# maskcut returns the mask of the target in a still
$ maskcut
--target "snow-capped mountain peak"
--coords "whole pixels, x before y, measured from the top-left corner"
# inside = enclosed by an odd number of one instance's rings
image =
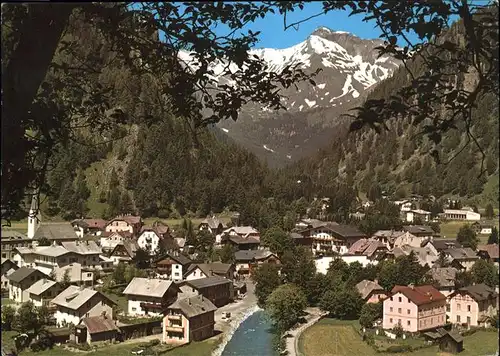
[[[287,108],[287,113],[275,112],[268,108],[252,103],[247,104],[242,110],[238,121],[219,123],[229,136],[258,154],[280,156],[286,161],[300,158],[309,150],[316,150],[321,141],[326,139],[328,132],[338,123],[340,115],[361,103],[370,89],[379,82],[391,76],[400,63],[387,55],[378,58],[379,52],[374,49],[382,44],[380,39],[368,40],[344,31],[337,31],[324,27],[319,27],[303,41],[291,47],[279,49],[273,48],[252,49],[249,54],[258,56],[265,62],[269,71],[280,72],[289,65],[296,65],[305,72],[315,72],[319,67],[321,71],[313,78],[316,85],[306,82],[298,84],[298,89],[293,86],[281,92],[284,97],[282,104]],[[232,82],[220,75],[224,66],[220,64],[214,64],[214,75],[220,84]]]

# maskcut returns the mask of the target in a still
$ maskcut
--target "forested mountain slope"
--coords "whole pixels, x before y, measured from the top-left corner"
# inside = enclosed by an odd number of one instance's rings
[[[79,51],[79,57],[94,56],[92,63],[100,64],[85,74],[87,80],[113,88],[109,93],[113,107],[105,109],[118,112],[115,120],[108,128],[78,127],[79,117],[75,114],[73,134],[64,145],[60,145],[52,160],[52,164],[47,175],[52,191],[43,203],[44,213],[70,218],[82,216],[101,216],[110,217],[120,213],[138,212],[146,216],[158,216],[167,217],[173,212],[182,215],[189,211],[202,216],[214,211],[220,212],[225,208],[236,209],[253,195],[253,199],[259,199],[261,185],[266,169],[256,157],[236,145],[216,128],[198,129],[195,134],[186,119],[173,116],[159,94],[158,86],[167,84],[163,78],[134,75],[133,68],[114,59],[113,51],[94,28],[75,17],[61,42],[76,41],[75,50]],[[60,46],[54,62],[71,62],[74,58]],[[53,82],[64,81],[68,78],[52,77]]]

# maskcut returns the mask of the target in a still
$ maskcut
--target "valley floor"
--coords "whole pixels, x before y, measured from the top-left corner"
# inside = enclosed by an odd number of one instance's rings
[[[353,325],[357,325],[357,321],[342,321],[333,319],[325,318],[304,331],[299,338],[299,356],[348,356],[353,355],[376,356],[395,356],[399,355],[414,356],[422,356],[449,355],[439,351],[438,346],[434,346],[403,354],[389,353],[377,353],[373,348],[363,341],[360,335],[354,330]],[[464,350],[459,354],[462,356],[474,356],[493,355],[498,349],[498,333],[491,331],[479,331],[469,336],[464,337]],[[406,339],[405,343],[411,344],[414,340]]]

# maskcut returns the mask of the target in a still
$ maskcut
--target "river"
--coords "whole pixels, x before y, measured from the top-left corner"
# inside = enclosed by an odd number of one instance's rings
[[[262,310],[259,310],[253,314],[241,323],[224,349],[221,356],[276,356],[277,352],[273,348],[273,335],[271,332],[271,323]]]

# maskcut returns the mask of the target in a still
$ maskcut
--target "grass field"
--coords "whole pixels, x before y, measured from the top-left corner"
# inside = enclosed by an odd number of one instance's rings
[[[186,346],[167,351],[157,353],[157,355],[180,356],[210,356],[212,352],[219,343],[219,337],[213,337],[213,338],[199,342],[194,342]],[[135,343],[130,343],[111,345],[88,354],[94,356],[118,356],[131,355],[132,350],[137,347],[137,344],[142,342]],[[60,347],[55,347],[51,350],[36,353],[26,350],[19,354],[21,356],[67,356],[84,355],[88,353],[77,353],[66,350]],[[6,351],[13,347],[14,343],[13,342],[12,336],[16,334],[15,332],[2,332],[2,346]]]
[[[146,225],[150,225],[156,221],[161,221],[171,227],[175,228],[181,225],[184,219],[169,219],[151,218],[147,218],[143,220]],[[22,233],[27,233],[27,218],[19,221],[12,221],[10,227],[2,227],[2,229],[18,231]],[[198,226],[205,218],[190,218],[194,226]],[[65,223],[63,222],[70,223],[67,221],[54,219],[49,221],[50,220],[43,219],[43,221],[54,223]],[[219,219],[225,223],[230,222],[230,217],[223,216],[219,216]]]
[[[299,342],[299,356],[348,356],[352,355],[375,356],[403,355],[414,356],[424,356],[447,355],[444,353],[440,353],[437,346],[418,350],[414,352],[401,354],[389,353],[378,353],[361,339],[360,335],[353,329],[352,322],[345,322],[326,318],[304,331],[300,337]],[[494,354],[498,348],[498,334],[490,331],[479,331],[474,334],[464,338],[464,351],[459,355],[464,356],[478,356],[490,354]]]
[[[468,223],[467,222],[459,221],[449,221],[440,224],[440,233],[441,237],[446,238],[456,238],[457,234],[461,227]],[[486,244],[488,239],[489,235],[477,235],[481,242],[479,244]],[[493,220],[489,221],[484,222],[491,225],[499,226],[498,220]]]

